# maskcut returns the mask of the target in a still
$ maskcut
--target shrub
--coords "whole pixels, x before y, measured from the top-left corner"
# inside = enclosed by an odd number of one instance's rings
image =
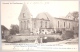
[[[7,37],[6,40],[7,42],[12,43],[18,42],[22,40],[20,38],[15,36],[16,35],[11,35]]]
[[[62,30],[60,29],[56,29],[56,30],[55,34],[56,33],[62,34]]]
[[[57,38],[56,41],[61,41],[61,39]]]
[[[68,31],[70,30],[66,31],[63,31],[62,36],[63,40],[73,38],[74,36],[74,31]]]

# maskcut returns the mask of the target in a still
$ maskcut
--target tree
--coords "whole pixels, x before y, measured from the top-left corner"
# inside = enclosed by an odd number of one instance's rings
[[[74,31],[70,30],[65,30],[64,32],[63,30],[62,37],[63,41],[64,40],[68,39],[73,38],[74,34]]]
[[[76,11],[72,13],[72,14],[74,18],[74,20],[78,20],[79,14],[80,13]]]
[[[78,20],[79,16],[79,12],[76,11],[72,13],[73,16],[75,21],[78,21],[78,26],[77,24],[75,28],[74,26],[74,32],[78,34],[79,32],[79,18]]]
[[[19,33],[19,26],[17,25],[11,25],[10,34],[14,35]]]

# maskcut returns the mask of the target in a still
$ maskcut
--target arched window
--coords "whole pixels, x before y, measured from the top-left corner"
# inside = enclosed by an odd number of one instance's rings
[[[23,19],[25,17],[25,13],[23,13]]]
[[[64,23],[64,28],[65,26],[65,21]]]
[[[26,29],[26,21],[24,21],[24,29]]]
[[[69,24],[69,29],[70,27],[70,22]]]
[[[59,27],[59,20],[58,22],[58,29]]]
[[[28,19],[27,22],[27,28],[28,30],[29,21]]]
[[[41,22],[41,28],[42,26],[42,20]]]
[[[45,23],[45,28],[47,28],[47,20]]]
[[[20,26],[21,31],[23,28],[22,22],[21,20],[20,24],[21,28]]]
[[[36,28],[36,22],[34,20],[34,28]]]

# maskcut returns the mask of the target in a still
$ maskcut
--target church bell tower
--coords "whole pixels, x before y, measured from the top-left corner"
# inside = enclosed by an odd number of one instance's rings
[[[22,35],[30,35],[30,33],[32,30],[32,19],[31,21],[32,16],[28,8],[25,3],[24,3],[22,7],[22,9],[18,19],[19,19],[19,33]]]

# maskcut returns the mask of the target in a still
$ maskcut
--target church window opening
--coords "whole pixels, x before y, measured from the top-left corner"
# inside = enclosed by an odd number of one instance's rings
[[[70,22],[69,24],[69,29],[70,27]]]
[[[47,20],[45,23],[45,28],[47,28]]]
[[[64,28],[65,26],[65,21],[64,23]]]
[[[26,21],[24,21],[24,29],[26,29]]]
[[[27,20],[27,28],[28,30],[28,26],[29,20]]]
[[[42,20],[41,22],[41,28],[42,26]]]
[[[59,26],[59,20],[58,22],[58,28]]]
[[[22,20],[21,23],[21,31],[23,29],[22,24]]]
[[[34,21],[34,28],[36,28],[36,23]]]
[[[25,13],[23,13],[23,19],[25,17]]]

